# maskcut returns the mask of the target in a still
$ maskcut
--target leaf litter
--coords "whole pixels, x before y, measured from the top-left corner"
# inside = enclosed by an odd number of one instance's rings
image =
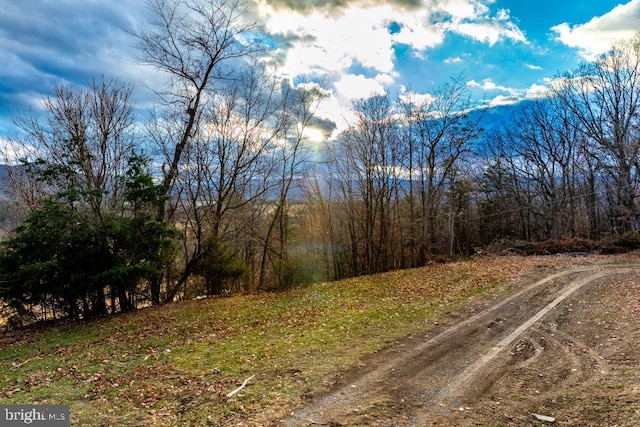
[[[183,302],[94,321],[84,325],[64,325],[53,331],[42,330],[0,338],[0,369],[3,373],[0,400],[16,402],[45,401],[71,405],[72,420],[87,425],[128,420],[129,424],[170,425],[188,423],[195,425],[238,423],[257,425],[276,419],[311,396],[332,387],[342,371],[356,366],[361,358],[424,326],[426,320],[437,321],[437,317],[458,302],[480,295],[498,292],[504,284],[526,273],[564,268],[579,262],[611,262],[611,257],[593,256],[578,260],[560,255],[544,257],[481,257],[471,260],[325,283],[276,294],[241,295]],[[225,396],[255,372],[256,377],[232,398]],[[615,259],[637,259],[637,255],[629,254]],[[13,354],[28,354],[28,359],[15,358]],[[76,387],[76,392],[62,392],[71,385]]]

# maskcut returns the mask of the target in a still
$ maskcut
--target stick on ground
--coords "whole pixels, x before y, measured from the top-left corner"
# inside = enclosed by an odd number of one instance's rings
[[[225,396],[230,397],[231,397],[243,389],[249,381],[253,378],[254,378],[255,374],[251,376],[244,381],[241,386],[240,386],[236,389],[230,392]]]

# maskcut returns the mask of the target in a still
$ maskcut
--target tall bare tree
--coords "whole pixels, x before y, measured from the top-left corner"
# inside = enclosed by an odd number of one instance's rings
[[[531,218],[532,216],[533,192],[528,184],[522,177],[520,171],[521,165],[518,159],[517,153],[513,151],[506,134],[503,130],[494,130],[487,138],[487,147],[484,153],[483,173],[481,179],[481,191],[478,203],[482,223],[481,234],[482,244],[488,244],[497,239],[515,239],[530,240],[532,232]]]
[[[640,34],[632,39],[614,44],[610,50],[600,56],[596,61],[583,64],[578,69],[563,74],[554,88],[555,94],[578,119],[586,139],[593,141],[593,149],[598,151],[599,167],[606,171],[614,183],[614,187],[608,195],[612,203],[612,215],[615,219],[614,226],[620,231],[639,229],[639,211],[636,201],[639,176],[638,164],[640,129]]]
[[[438,222],[447,188],[455,176],[458,166],[464,155],[470,151],[470,144],[479,136],[481,115],[469,116],[469,112],[472,106],[468,89],[461,75],[439,88],[435,92],[419,101],[409,97],[404,100],[402,108],[405,124],[405,142],[409,153],[407,157],[410,183],[408,196],[411,203],[411,222],[419,225],[419,237],[415,242],[418,247],[414,252],[417,257],[413,264],[419,265],[424,263],[426,255],[430,252],[439,250],[439,230],[445,227],[439,227]]]
[[[151,29],[140,30],[136,33],[141,61],[153,66],[165,74],[168,80],[166,88],[155,90],[168,113],[163,119],[173,118],[176,131],[164,135],[160,142],[168,163],[164,171],[162,184],[167,194],[171,192],[178,175],[182,153],[196,134],[204,111],[213,99],[217,81],[233,78],[235,72],[234,61],[245,57],[257,51],[256,45],[245,41],[242,36],[247,34],[254,28],[254,24],[248,21],[247,7],[241,0],[205,0],[201,1],[181,0],[147,0],[148,7],[155,16]],[[158,216],[164,216],[165,212],[161,211]]]
[[[185,254],[186,265],[180,281],[182,285],[202,257],[206,255],[203,251],[205,241],[213,242],[217,245],[228,245],[237,240],[238,236],[246,231],[247,226],[231,216],[251,204],[256,211],[262,209],[262,200],[277,184],[272,178],[277,169],[277,160],[274,155],[282,125],[280,115],[282,100],[278,90],[278,81],[272,76],[266,75],[263,68],[255,64],[238,72],[235,79],[230,81],[213,96],[213,100],[203,112],[203,123],[193,141],[186,147],[181,164],[183,170],[179,175],[177,181],[183,213],[189,213],[185,240],[190,240],[192,245]]]
[[[151,28],[136,32],[141,61],[155,67],[167,77],[167,86],[156,91],[164,109],[150,129],[165,158],[162,180],[162,187],[167,196],[172,193],[180,172],[181,160],[185,151],[199,133],[205,113],[216,100],[217,85],[222,81],[233,79],[237,63],[258,50],[257,45],[249,41],[251,37],[246,37],[255,26],[248,19],[247,6],[240,0],[147,0],[148,7],[155,16]],[[162,302],[160,278],[152,287],[152,300],[155,305]],[[158,209],[157,218],[163,220],[173,215],[174,211],[163,205]]]
[[[400,171],[398,135],[393,103],[386,93],[359,100],[354,103],[355,117],[348,130],[342,134],[331,155],[334,170],[342,201],[348,212],[347,217],[351,251],[351,261],[353,274],[367,274],[392,268],[394,256],[391,246],[393,231],[391,222],[393,205],[392,199],[396,193],[394,188],[398,185]]]
[[[575,223],[575,206],[576,190],[574,181],[578,151],[581,139],[575,117],[554,99],[545,99],[524,104],[513,118],[513,123],[505,128],[505,136],[511,149],[510,156],[515,157],[516,161],[512,163],[524,182],[528,182],[535,193],[535,197],[538,201],[534,212],[543,224],[538,228],[538,237],[558,239],[563,235],[573,236]]]
[[[274,266],[276,279],[280,287],[286,285],[286,271],[288,267],[288,251],[289,229],[288,225],[289,209],[289,196],[296,187],[300,190],[309,168],[306,141],[306,131],[310,125],[320,102],[326,95],[321,85],[304,83],[294,87],[286,81],[281,84],[280,97],[280,107],[276,122],[276,135],[278,139],[275,149],[276,154],[275,158],[278,169],[273,177],[275,185],[275,196],[273,212],[263,239],[260,273],[258,287],[264,287],[266,277],[267,263],[270,253],[274,255],[276,261]],[[277,239],[273,238],[277,232]]]

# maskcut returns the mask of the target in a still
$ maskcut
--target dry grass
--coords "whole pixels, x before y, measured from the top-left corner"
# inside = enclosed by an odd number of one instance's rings
[[[426,329],[447,313],[456,310],[471,298],[485,298],[500,291],[508,280],[540,268],[547,269],[617,258],[593,257],[579,259],[563,256],[515,257],[489,257],[315,285],[283,293],[236,296],[184,302],[94,321],[88,324],[64,326],[23,336],[8,336],[0,340],[0,401],[4,403],[50,403],[71,405],[72,424],[85,426],[196,425],[265,425],[304,403],[305,399],[330,388],[341,372],[357,365],[360,360],[410,333]],[[254,378],[246,388],[231,398],[225,395],[255,373]],[[637,259],[637,254],[624,257]]]

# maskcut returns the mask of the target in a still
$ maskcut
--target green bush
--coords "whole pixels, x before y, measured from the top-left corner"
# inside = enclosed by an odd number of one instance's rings
[[[155,219],[153,208],[162,201],[158,191],[146,169],[144,158],[132,155],[125,180],[125,203],[120,211],[96,212],[90,208],[85,193],[75,187],[44,200],[41,206],[29,213],[25,220],[0,247],[0,298],[15,311],[20,320],[32,317],[36,320],[67,317],[77,319],[134,309],[139,299],[143,298],[141,286],[154,279],[173,257],[173,228]],[[69,200],[70,192],[75,196]]]

